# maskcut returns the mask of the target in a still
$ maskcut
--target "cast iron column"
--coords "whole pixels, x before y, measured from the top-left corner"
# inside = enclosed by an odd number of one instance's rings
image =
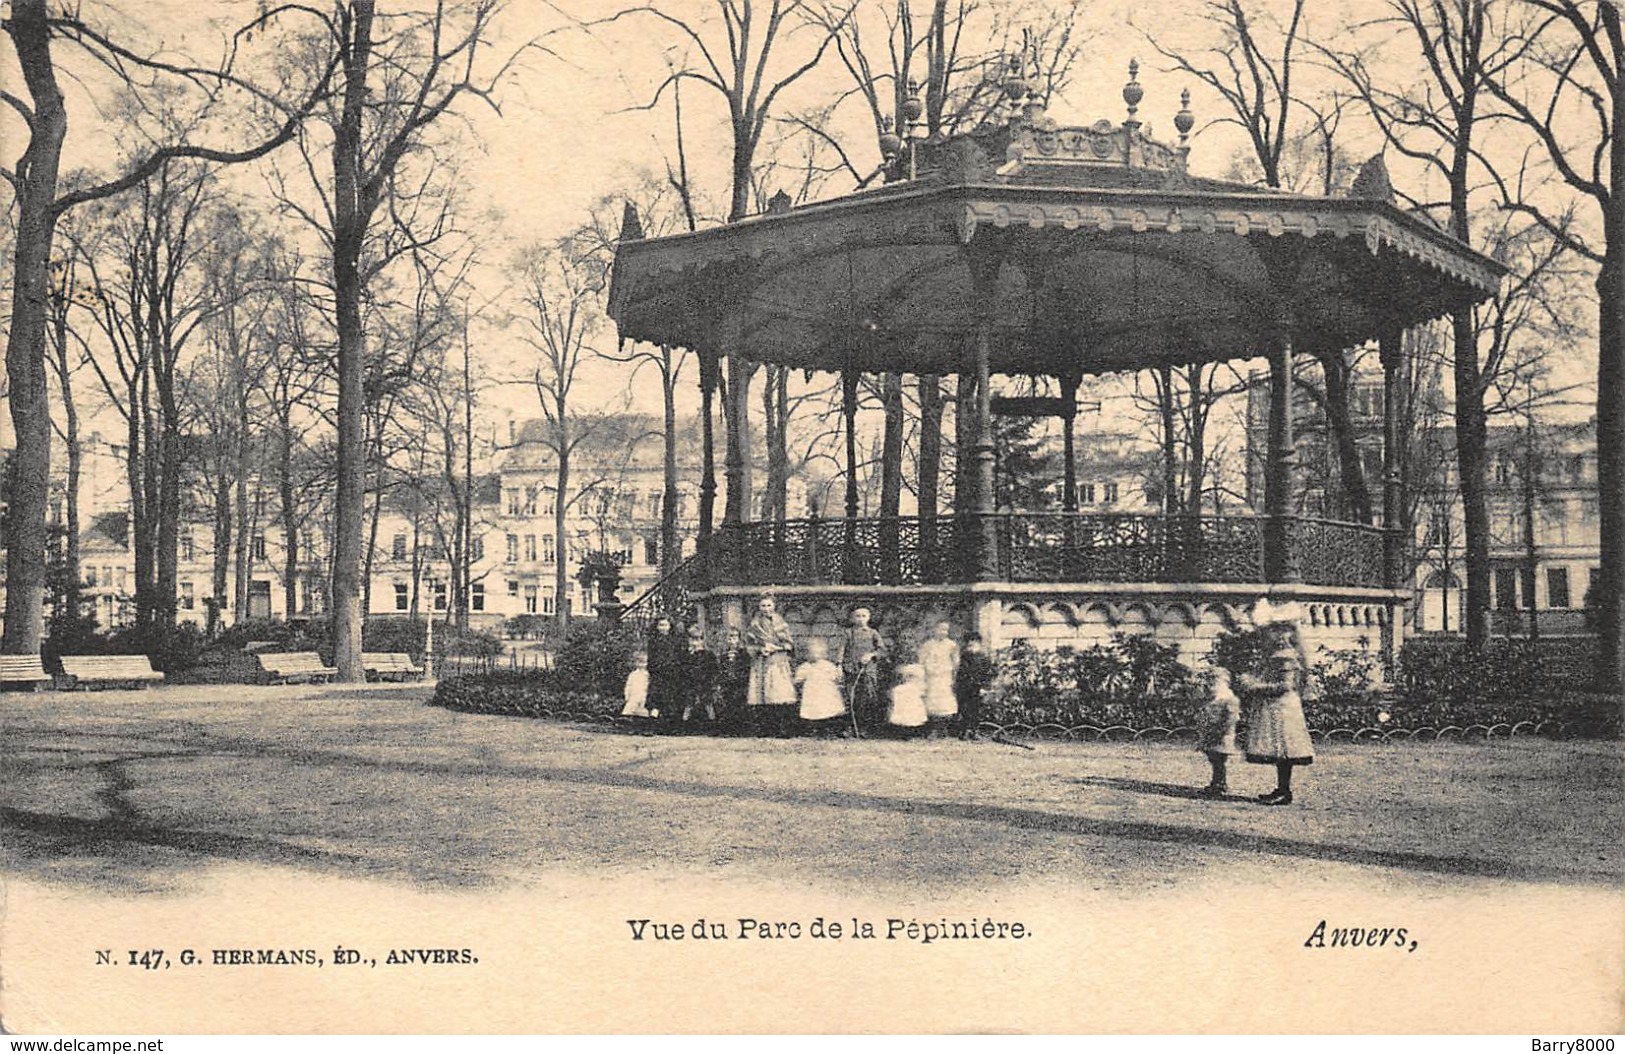
[[[977,523],[976,550],[972,578],[977,581],[995,580],[998,575],[998,530],[993,475],[995,455],[991,407],[991,354],[997,303],[997,283],[1003,255],[985,247],[969,247],[966,251],[972,285],[972,309],[974,321],[973,366],[976,382],[972,503],[971,511]]]
[[[1268,449],[1265,504],[1266,512],[1264,560],[1266,580],[1273,583],[1297,582],[1300,577],[1291,539],[1290,519],[1293,472],[1295,462],[1292,411],[1292,343],[1289,318],[1283,316],[1272,336],[1269,350],[1270,390]]]
[[[1390,330],[1382,334],[1379,341],[1380,357],[1384,373],[1383,401],[1384,429],[1383,457],[1384,463],[1383,513],[1384,543],[1383,578],[1385,588],[1401,589],[1403,554],[1406,541],[1403,534],[1405,519],[1404,510],[1407,499],[1404,491],[1399,452],[1403,438],[1401,434],[1400,411],[1406,400],[1402,337],[1398,330]]]

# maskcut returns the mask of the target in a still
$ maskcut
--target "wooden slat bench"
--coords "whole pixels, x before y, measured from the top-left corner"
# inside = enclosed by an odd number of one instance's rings
[[[53,683],[53,677],[45,671],[40,655],[0,655],[0,684],[30,684],[30,691],[37,691],[41,683]]]
[[[261,653],[256,656],[270,683],[289,683],[299,681],[319,682],[331,680],[337,673],[336,669],[325,665],[318,654],[313,652],[294,652],[290,653]]]
[[[154,670],[148,657],[140,655],[100,655],[96,656],[62,656],[63,671],[75,688],[87,688],[93,685],[133,684],[145,685],[164,681],[164,674]]]
[[[379,680],[421,679],[426,671],[413,663],[409,655],[402,653],[362,653],[362,665],[368,675]]]

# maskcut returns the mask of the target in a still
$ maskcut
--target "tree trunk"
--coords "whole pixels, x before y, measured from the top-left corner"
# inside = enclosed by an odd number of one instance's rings
[[[569,605],[567,600],[569,580],[568,569],[569,548],[566,533],[566,514],[569,502],[568,491],[570,476],[570,446],[564,406],[561,399],[557,415],[560,442],[556,451],[557,468],[555,480],[556,492],[554,516],[555,537],[555,622],[561,631],[568,628],[570,617]]]
[[[749,381],[753,367],[737,353],[728,355],[728,397],[725,401],[726,433],[725,469],[727,478],[724,520],[725,524],[737,524],[747,521],[751,490],[750,471],[749,412]]]
[[[1204,379],[1202,365],[1192,365],[1187,375],[1190,393],[1187,439],[1187,468],[1185,511],[1189,516],[1201,516],[1206,465],[1205,434],[1210,406],[1207,383]]]
[[[333,638],[338,681],[352,683],[365,681],[362,663],[361,556],[368,449],[365,425],[365,338],[361,315],[362,285],[359,266],[369,215],[362,198],[361,171],[363,141],[363,113],[367,102],[373,6],[369,1],[353,3],[347,20],[352,34],[343,56],[345,87],[333,144],[334,178],[333,272],[338,353],[337,460],[333,571]]]
[[[902,486],[903,437],[904,433],[902,376],[898,373],[888,372],[882,376],[883,433],[881,459],[880,517],[887,519],[899,517]]]
[[[11,314],[6,349],[9,404],[16,446],[10,462],[7,522],[6,604],[1,651],[8,654],[38,653],[42,634],[48,534],[46,523],[50,476],[50,423],[45,364],[49,287],[49,266],[55,222],[54,201],[67,118],[50,51],[46,0],[15,0],[5,25],[34,106],[28,145],[16,169],[15,218],[15,260]]]
[[[67,472],[65,502],[65,532],[62,611],[69,620],[77,620],[81,614],[81,584],[79,498],[83,451],[79,435],[79,418],[72,386],[72,373],[67,345],[68,290],[62,290],[55,320],[55,358],[64,413],[64,442],[67,458]]]
[[[232,541],[232,479],[223,472],[216,484],[212,538],[211,594],[206,613],[206,632],[211,640],[219,632],[222,609],[225,603]]]
[[[293,476],[291,429],[285,426],[278,465],[279,508],[284,539],[284,610],[286,618],[292,618],[297,611],[298,533],[297,500]]]
[[[1481,650],[1489,641],[1490,619],[1490,529],[1486,498],[1487,444],[1475,326],[1470,308],[1453,314],[1456,404],[1455,424],[1458,476],[1464,516],[1464,558],[1466,578],[1466,609],[1461,614],[1468,649]]]
[[[1318,355],[1324,379],[1326,414],[1335,444],[1342,487],[1350,515],[1355,522],[1369,524],[1374,522],[1373,503],[1356,439],[1350,403],[1352,371],[1341,350]]]
[[[1599,297],[1599,330],[1597,440],[1597,489],[1600,516],[1601,564],[1596,585],[1599,644],[1597,688],[1618,694],[1625,685],[1625,191],[1612,198],[1604,223],[1607,231],[1606,254],[1597,282]],[[1625,188],[1625,135],[1614,135],[1614,188]],[[1615,113],[1625,120],[1625,104],[1616,103]]]

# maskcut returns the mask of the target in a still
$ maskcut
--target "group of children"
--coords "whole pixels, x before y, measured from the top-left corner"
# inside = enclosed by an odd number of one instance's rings
[[[911,661],[896,666],[894,683],[887,687],[891,648],[870,622],[870,610],[856,607],[840,636],[838,662],[832,660],[828,641],[816,638],[797,643],[771,595],[762,597],[744,632],[730,628],[722,654],[709,653],[699,626],[688,630],[686,650],[680,648],[670,619],[658,619],[625,684],[623,715],[651,718],[673,730],[699,728],[783,736],[799,729],[826,734],[914,734],[933,729],[954,731],[966,739],[975,737],[983,698],[996,670],[979,637],[971,633],[962,648],[951,636],[949,622],[936,622]]]
[[[995,678],[995,666],[977,634],[969,634],[963,647],[953,640],[949,622],[936,622],[910,662],[897,665],[895,682],[887,689],[888,642],[870,623],[870,610],[856,607],[840,637],[839,663],[831,660],[828,642],[815,637],[799,645],[801,663],[792,663],[799,646],[770,594],[743,631],[730,628],[722,654],[709,653],[700,627],[690,627],[684,644],[668,618],[659,618],[625,683],[623,715],[654,719],[669,730],[701,729],[784,736],[799,728],[825,734],[916,734],[932,728],[954,730],[965,739],[976,737],[983,697]],[[1313,762],[1313,750],[1301,702],[1308,668],[1294,610],[1265,602],[1255,611],[1255,620],[1270,633],[1271,647],[1259,676],[1244,676],[1236,687],[1224,667],[1213,668],[1209,699],[1199,718],[1199,749],[1209,757],[1212,778],[1201,794],[1218,799],[1228,793],[1228,759],[1243,754],[1249,763],[1275,765],[1278,786],[1257,799],[1267,805],[1290,805],[1293,770]],[[1248,727],[1245,750],[1237,743],[1244,696],[1248,704]]]
[[[1271,648],[1258,675],[1241,677],[1240,694],[1232,687],[1229,670],[1215,666],[1212,675],[1212,691],[1199,719],[1199,749],[1209,757],[1212,778],[1201,794],[1220,799],[1228,793],[1228,758],[1244,753],[1247,762],[1275,766],[1278,786],[1256,800],[1272,807],[1292,804],[1292,773],[1297,766],[1313,764],[1313,749],[1301,701],[1309,670],[1295,612],[1289,605],[1272,606],[1265,600],[1255,611],[1255,621],[1268,631]],[[1248,706],[1248,725],[1245,750],[1238,745],[1238,728],[1245,696]]]

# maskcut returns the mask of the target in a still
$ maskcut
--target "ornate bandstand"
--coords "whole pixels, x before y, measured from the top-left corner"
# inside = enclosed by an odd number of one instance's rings
[[[957,137],[884,136],[887,181],[837,199],[793,207],[780,196],[763,215],[695,233],[643,238],[631,214],[615,259],[609,309],[623,338],[690,348],[699,356],[708,431],[713,400],[725,391],[725,517],[713,528],[716,476],[707,433],[699,557],[677,586],[709,630],[739,623],[758,594],[771,590],[799,633],[830,634],[860,602],[907,644],[916,626],[942,616],[992,642],[1083,646],[1122,631],[1152,633],[1196,657],[1220,631],[1245,627],[1258,600],[1297,600],[1307,646],[1398,648],[1410,585],[1402,579],[1401,482],[1396,459],[1404,330],[1495,294],[1503,268],[1394,204],[1380,158],[1368,165],[1348,197],[1293,196],[1188,173],[1189,102],[1176,114],[1177,145],[1155,141],[1136,116],[1142,93],[1131,66],[1127,120],[1058,128],[1016,73],[1007,78],[1008,116]],[[1258,357],[1269,361],[1270,404],[1264,509],[1257,516],[1080,513],[1071,433],[1078,386],[1086,375]],[[844,517],[749,522],[753,444],[749,415],[751,370],[761,362],[841,375],[845,432],[851,437],[861,374],[896,373],[941,378],[957,389],[953,506],[906,517],[861,518],[849,440]],[[1294,515],[1293,356],[1337,354],[1376,341],[1385,382],[1384,522],[1378,527]],[[1067,437],[1062,511],[997,511],[994,498],[993,377],[1051,377],[1063,394],[1052,402]]]

